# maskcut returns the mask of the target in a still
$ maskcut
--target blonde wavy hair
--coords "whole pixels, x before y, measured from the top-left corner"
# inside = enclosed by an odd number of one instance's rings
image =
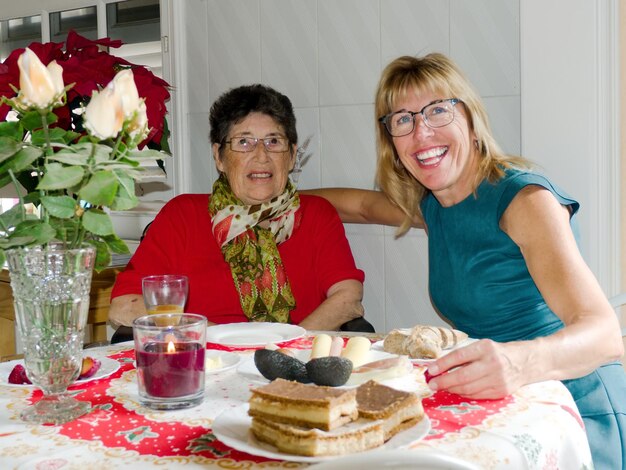
[[[376,118],[384,116],[396,110],[397,103],[411,95],[433,94],[442,98],[459,98],[465,107],[469,126],[475,137],[475,145],[479,155],[479,166],[474,183],[474,190],[485,179],[494,182],[503,176],[507,168],[528,168],[532,166],[529,161],[520,157],[505,155],[493,137],[484,105],[480,97],[458,67],[445,55],[438,53],[431,53],[422,57],[402,56],[392,61],[384,69],[376,91],[375,108]],[[377,164],[376,182],[383,192],[405,213],[406,217],[395,235],[400,236],[405,233],[416,219],[422,220],[420,204],[429,191],[406,170],[400,161],[391,137],[387,132],[384,125],[377,125],[376,135],[378,159]]]

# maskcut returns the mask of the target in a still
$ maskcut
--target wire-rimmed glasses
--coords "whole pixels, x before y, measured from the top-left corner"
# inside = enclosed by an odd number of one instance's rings
[[[378,121],[384,125],[388,133],[394,137],[400,137],[412,133],[415,128],[416,122],[416,115],[421,115],[424,122],[429,128],[438,128],[443,127],[451,123],[454,118],[454,106],[462,100],[455,98],[450,98],[448,99],[436,100],[426,105],[419,112],[407,111],[399,111],[388,114],[379,118]]]
[[[281,136],[272,136],[263,138],[259,138],[247,136],[234,136],[229,140],[223,142],[229,144],[231,150],[235,152],[240,152],[244,153],[251,152],[255,150],[259,141],[263,142],[265,150],[272,153],[279,153],[287,151],[289,148],[289,139]]]

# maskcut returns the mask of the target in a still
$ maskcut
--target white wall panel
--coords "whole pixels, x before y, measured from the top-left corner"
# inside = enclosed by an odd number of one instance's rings
[[[312,154],[305,163],[297,184],[299,188],[316,188],[322,186],[321,175],[321,168],[322,168],[320,156],[321,135],[320,126],[320,112],[318,107],[311,108],[295,108],[298,136],[301,145],[307,138],[312,137],[306,150],[306,154]]]
[[[322,186],[344,186],[366,188],[373,188],[376,163],[373,109],[373,104],[368,105],[323,107],[321,111],[322,150],[320,157],[322,164]]]
[[[209,53],[209,90],[211,103],[223,92],[233,87],[243,84],[257,83],[261,81],[261,46],[259,0],[207,0],[208,8],[208,39],[205,43]],[[194,86],[206,86],[206,83],[198,83]],[[190,74],[195,73],[191,67]]]
[[[381,0],[381,45],[382,67],[397,57],[404,55],[416,56],[435,51],[448,54],[450,46],[450,0],[440,0],[436,1],[426,0]]]
[[[506,153],[514,155],[521,155],[521,141],[520,130],[521,124],[520,95],[515,96],[492,97],[484,98],[484,102],[489,116],[492,131],[497,141]],[[526,155],[528,157],[532,158],[532,156]]]
[[[194,138],[189,140],[188,144],[191,157],[190,165],[194,168],[189,177],[190,193],[211,193],[213,183],[217,177],[217,172],[211,151],[211,145],[209,141],[209,131],[208,112],[200,113],[191,113],[188,117],[188,131]]]
[[[353,231],[348,229],[346,230],[350,245],[359,268],[365,272],[364,293],[363,303],[365,310],[365,318],[372,323],[377,331],[386,331],[386,321],[385,304],[386,292],[384,288],[386,284],[385,275],[384,237],[381,234],[377,235],[355,235]]]
[[[379,0],[318,0],[319,28],[319,57],[320,105],[352,104],[371,103],[380,70],[380,33]]]
[[[519,54],[519,0],[451,0],[450,34],[451,40],[450,54],[469,78],[482,96],[516,95],[520,93]]]
[[[295,106],[299,107],[316,106],[318,102],[317,43],[317,12],[316,3],[308,0],[262,0],[261,5],[261,59],[262,81],[286,94]]]
[[[401,327],[408,327],[418,323],[439,325],[444,323],[436,314],[430,302],[428,292],[428,261],[427,240],[423,232],[415,231],[397,240],[389,236],[385,236],[385,296],[386,330]]]

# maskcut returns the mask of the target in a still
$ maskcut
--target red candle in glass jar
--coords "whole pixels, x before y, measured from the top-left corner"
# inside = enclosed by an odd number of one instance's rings
[[[204,371],[205,351],[201,344],[189,342],[156,342],[146,344],[143,349],[137,352],[136,357],[138,380],[143,384],[145,392],[150,396],[157,398],[166,398],[181,397],[197,393],[204,381]]]

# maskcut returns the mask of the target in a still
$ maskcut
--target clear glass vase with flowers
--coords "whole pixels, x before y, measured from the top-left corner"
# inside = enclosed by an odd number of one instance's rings
[[[135,183],[142,175],[141,161],[145,159],[161,159],[167,155],[166,101],[169,97],[169,85],[144,67],[136,66],[103,50],[122,43],[106,39],[91,41],[72,32],[68,35],[65,51],[62,43],[33,44],[24,50],[14,51],[0,66],[0,118],[0,188],[12,184],[19,195],[19,203],[0,215],[0,263],[8,261],[17,323],[24,350],[26,371],[30,380],[43,391],[43,399],[23,411],[22,418],[29,421],[58,424],[72,419],[86,412],[90,406],[67,396],[66,389],[79,375],[84,328],[88,311],[92,268],[101,269],[109,264],[112,253],[128,253],[126,245],[114,232],[109,210],[127,210],[136,206]]]

